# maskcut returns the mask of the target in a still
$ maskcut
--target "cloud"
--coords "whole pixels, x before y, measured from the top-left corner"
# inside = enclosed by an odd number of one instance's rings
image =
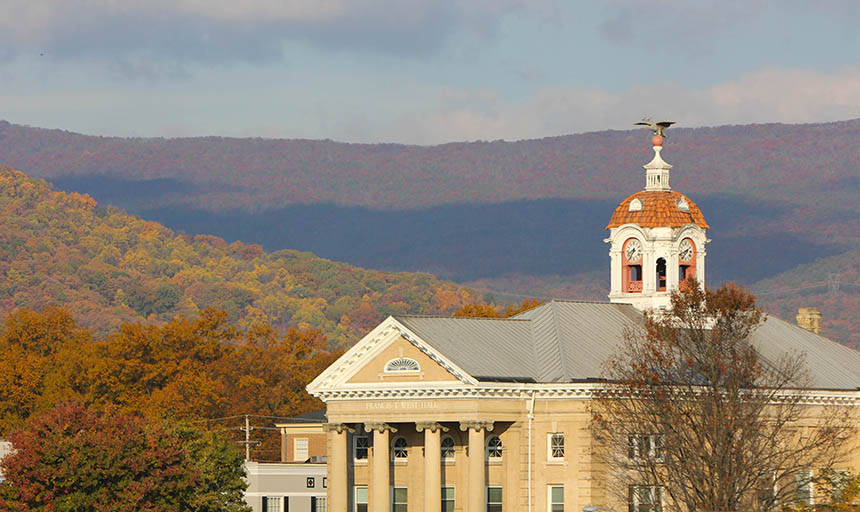
[[[542,87],[522,103],[508,103],[493,91],[444,91],[433,108],[402,115],[390,122],[371,126],[353,126],[341,133],[347,140],[371,142],[388,141],[427,144],[455,141],[534,138],[605,129],[627,129],[635,121],[646,116],[669,118],[678,121],[682,127],[773,122],[795,123],[836,121],[860,117],[860,67],[850,67],[831,73],[805,69],[766,69],[742,75],[734,80],[699,89],[688,89],[674,83],[656,83],[636,86],[617,93],[559,87]]]
[[[6,0],[0,4],[0,44],[7,58],[21,52],[47,52],[55,58],[110,57],[131,55],[135,59],[164,59],[182,62],[250,62],[280,58],[285,41],[302,41],[328,48],[377,51],[388,53],[425,54],[440,49],[452,34],[463,28],[485,37],[493,34],[501,17],[510,12],[529,9],[545,13],[541,6],[553,4],[553,0],[453,0],[441,2],[430,0],[237,0]]]

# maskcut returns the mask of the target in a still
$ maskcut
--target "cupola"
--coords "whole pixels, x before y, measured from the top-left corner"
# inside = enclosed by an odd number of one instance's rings
[[[606,227],[611,232],[605,242],[610,243],[610,258],[611,288],[609,297],[612,302],[631,303],[641,310],[664,309],[670,305],[671,292],[678,289],[690,275],[704,285],[706,231],[709,227],[700,209],[690,198],[670,188],[670,171],[673,167],[662,158],[664,136],[655,134],[651,141],[654,155],[651,161],[644,165],[646,176],[644,189],[631,195],[619,204]],[[672,122],[655,129],[658,124],[648,121],[650,129],[661,132]]]

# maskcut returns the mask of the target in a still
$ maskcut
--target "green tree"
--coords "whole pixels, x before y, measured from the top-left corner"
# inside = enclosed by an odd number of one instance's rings
[[[186,427],[172,427],[162,421],[148,420],[141,416],[108,411],[101,412],[74,403],[62,405],[30,420],[24,427],[8,436],[16,450],[0,461],[7,479],[0,487],[0,506],[3,510],[20,511],[114,512],[136,510],[156,512],[182,510],[205,512],[244,512],[250,509],[242,504],[241,460],[231,448],[207,434],[202,435]]]

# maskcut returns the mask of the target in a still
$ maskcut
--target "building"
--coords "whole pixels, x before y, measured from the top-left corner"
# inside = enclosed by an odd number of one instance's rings
[[[436,511],[450,512],[577,511],[595,504],[619,511],[627,507],[610,498],[591,459],[588,402],[600,385],[601,364],[615,351],[625,328],[642,324],[642,310],[667,307],[670,292],[682,285],[684,276],[693,275],[704,282],[707,222],[694,202],[669,188],[669,165],[661,158],[662,138],[654,137],[654,158],[646,167],[646,188],[622,201],[609,222],[611,289],[608,303],[552,301],[508,319],[460,318],[396,315],[384,320],[309,385],[307,390],[327,404],[328,505],[331,512]],[[860,405],[860,353],[792,324],[771,317],[754,333],[754,342],[766,358],[790,349],[805,352],[813,383],[809,395],[819,403]],[[860,452],[846,466],[860,467]]]
[[[262,462],[246,461],[245,466],[248,485],[244,498],[254,512],[326,512],[327,495],[326,436],[322,426],[326,423],[324,411],[318,411],[286,420],[275,425],[281,431],[281,462]]]

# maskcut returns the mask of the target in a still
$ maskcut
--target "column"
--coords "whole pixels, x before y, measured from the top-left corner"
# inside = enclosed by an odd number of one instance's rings
[[[371,464],[370,495],[370,512],[390,512],[390,458],[389,453],[390,433],[398,430],[385,423],[372,422],[365,424],[365,430],[373,433],[373,448]]]
[[[331,451],[328,456],[328,489],[327,489],[329,508],[332,512],[346,512],[348,505],[348,477],[347,460],[348,456],[347,439],[347,433],[354,431],[344,424],[326,424],[324,428],[328,433],[331,444]]]
[[[424,512],[439,512],[441,505],[441,431],[448,429],[436,422],[416,422],[416,431],[424,431]]]
[[[485,421],[460,422],[460,430],[468,430],[468,486],[466,490],[468,494],[468,507],[465,512],[486,512],[486,475],[484,431],[493,429],[493,423]]]

